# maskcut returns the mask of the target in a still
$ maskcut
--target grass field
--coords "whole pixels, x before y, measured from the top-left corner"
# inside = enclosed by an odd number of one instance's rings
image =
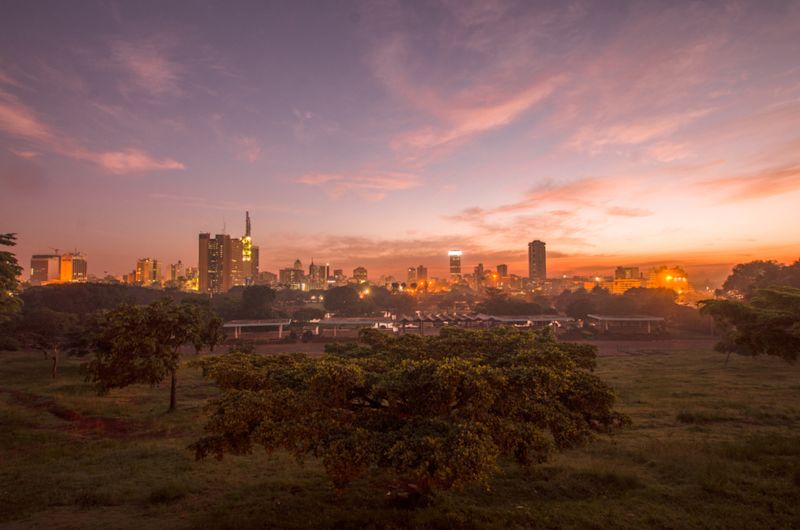
[[[342,494],[335,492],[313,460],[300,465],[280,455],[269,458],[263,454],[197,462],[186,447],[202,433],[204,402],[215,390],[193,367],[179,372],[178,412],[166,415],[168,388],[132,387],[98,398],[82,378],[79,359],[67,359],[58,380],[49,379],[49,363],[33,353],[0,353],[0,527],[59,528],[314,528],[319,527],[420,528],[800,528],[800,368],[772,359],[732,358],[726,369],[722,355],[710,352],[648,352],[599,358],[598,373],[618,391],[621,410],[631,415],[633,426],[612,437],[564,454],[528,473],[504,464],[488,492],[478,488],[439,494],[429,506],[409,511],[390,506],[385,500],[385,482],[375,478],[359,481]]]

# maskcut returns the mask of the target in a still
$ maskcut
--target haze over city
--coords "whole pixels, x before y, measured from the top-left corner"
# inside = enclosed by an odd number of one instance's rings
[[[788,262],[798,257],[800,204],[800,5],[792,2],[692,3],[552,2],[478,2],[350,2],[229,5],[225,2],[168,2],[155,12],[147,2],[4,2],[0,43],[0,210],[5,230],[18,233],[17,255],[26,265],[33,253],[76,249],[89,255],[91,274],[124,274],[143,256],[196,265],[198,232],[242,234],[244,210],[250,210],[262,270],[278,271],[298,258],[348,270],[363,264],[372,275],[404,275],[406,267],[423,263],[435,274],[446,274],[448,248],[463,249],[465,266],[506,264],[519,275],[527,271],[527,241],[547,240],[549,269],[554,274],[589,273],[624,265],[681,264],[697,279],[719,284],[735,263],[761,258]]]

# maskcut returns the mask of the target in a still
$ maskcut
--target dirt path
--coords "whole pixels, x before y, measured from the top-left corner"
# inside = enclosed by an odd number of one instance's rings
[[[61,428],[72,433],[90,437],[123,439],[149,437],[159,437],[164,435],[163,431],[152,431],[146,423],[107,417],[93,416],[85,416],[73,410],[67,408],[59,404],[52,398],[11,389],[0,388],[0,394],[8,394],[11,398],[13,403],[34,410],[43,410],[60,419],[70,423]]]

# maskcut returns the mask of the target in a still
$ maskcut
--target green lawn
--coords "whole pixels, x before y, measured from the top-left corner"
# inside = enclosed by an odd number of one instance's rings
[[[800,516],[800,368],[772,359],[732,358],[726,369],[722,355],[710,352],[648,353],[600,358],[598,373],[618,390],[620,408],[631,416],[634,425],[614,436],[566,453],[529,473],[504,464],[488,492],[478,488],[438,495],[429,506],[408,511],[393,507],[385,501],[386,481],[377,477],[360,481],[341,494],[333,489],[314,460],[300,465],[282,455],[268,457],[262,454],[196,462],[186,447],[202,433],[204,400],[215,391],[193,367],[179,371],[178,412],[166,415],[168,388],[131,387],[101,398],[94,395],[80,373],[80,359],[67,360],[57,381],[49,379],[49,363],[36,353],[0,353],[0,527],[73,528],[247,528],[252,527],[489,528],[692,528],[799,528]]]

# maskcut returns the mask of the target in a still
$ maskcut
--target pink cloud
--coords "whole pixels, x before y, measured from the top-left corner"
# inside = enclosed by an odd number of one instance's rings
[[[168,59],[153,43],[137,44],[126,42],[116,42],[113,47],[113,54],[118,63],[128,72],[135,86],[140,90],[155,96],[173,96],[182,94],[179,84],[182,68]]]
[[[298,177],[294,180],[305,185],[323,187],[330,196],[337,198],[348,192],[354,192],[365,200],[376,201],[384,199],[388,192],[403,190],[419,186],[421,182],[416,175],[397,172],[389,172],[385,173],[365,173],[350,175],[331,173],[312,173]]]
[[[260,160],[263,155],[263,150],[257,138],[242,136],[234,139],[235,155],[238,160],[254,163]]]
[[[598,153],[609,147],[641,144],[662,138],[671,134],[694,121],[710,114],[713,109],[700,109],[692,111],[683,112],[651,118],[640,118],[635,121],[625,121],[610,126],[594,125],[582,127],[566,142],[568,147],[593,153]],[[661,148],[657,147],[655,153],[668,156],[675,156],[675,147],[669,152],[668,144],[661,144]]]
[[[92,152],[80,150],[74,151],[71,154],[76,158],[88,160],[93,162],[107,170],[117,174],[158,170],[181,170],[185,169],[185,165],[172,159],[157,159],[145,152],[137,149],[126,149],[121,151],[101,152]]]
[[[694,187],[705,192],[709,192],[721,194],[725,201],[731,202],[757,199],[796,192],[800,191],[800,163],[792,163],[780,167],[770,168],[744,175],[712,179],[696,183]]]
[[[439,117],[440,125],[424,127],[401,133],[392,140],[392,147],[398,151],[410,153],[414,156],[440,148],[459,145],[477,135],[509,124],[521,114],[546,98],[564,81],[565,76],[555,76],[546,78],[519,92],[489,91],[484,89],[471,91],[453,99],[426,94],[416,103],[421,107],[427,107],[431,98],[437,101],[432,105]]]
[[[605,210],[607,214],[615,216],[632,217],[644,217],[653,215],[652,211],[642,208],[613,206]]]
[[[117,151],[94,151],[87,149],[74,140],[49,126],[38,118],[32,109],[23,104],[13,95],[0,91],[0,131],[9,135],[33,142],[42,148],[63,156],[92,162],[109,171],[117,174],[143,171],[184,169],[185,165],[172,159],[158,159],[139,149],[130,148]],[[29,158],[38,154],[31,150],[13,150],[19,156]]]

